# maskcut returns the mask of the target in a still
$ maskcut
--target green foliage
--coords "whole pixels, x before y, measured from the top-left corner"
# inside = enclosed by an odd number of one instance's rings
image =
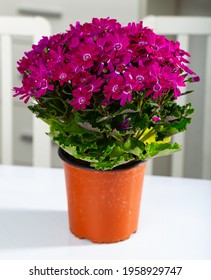
[[[96,169],[107,170],[112,169],[117,166],[133,161],[144,160],[160,156],[164,156],[180,150],[182,148],[176,143],[171,143],[169,138],[177,133],[185,131],[188,125],[191,121],[190,115],[194,112],[190,103],[183,106],[178,105],[174,99],[166,96],[156,102],[142,94],[137,95],[137,100],[119,108],[118,101],[114,102],[108,106],[100,106],[95,110],[87,110],[75,111],[69,104],[68,95],[62,99],[59,93],[54,93],[54,97],[50,92],[39,99],[39,104],[34,104],[28,108],[49,125],[50,129],[49,135],[53,141],[63,148],[67,152],[77,158],[90,162],[90,165]],[[160,121],[153,121],[153,116],[159,117]],[[127,120],[125,126],[122,124]]]

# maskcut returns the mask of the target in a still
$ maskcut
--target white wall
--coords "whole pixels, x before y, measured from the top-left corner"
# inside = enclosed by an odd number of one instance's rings
[[[57,1],[49,0],[8,0],[0,3],[0,15],[4,14],[5,15],[23,14],[27,15],[34,14],[36,11],[42,15],[42,14],[48,17],[53,27],[53,33],[63,32],[64,30],[68,28],[69,24],[78,21],[84,22],[85,21],[90,21],[94,17],[106,17],[115,18],[121,22],[126,23],[132,21],[137,21],[140,13],[139,8],[141,1],[139,0],[98,0],[61,0]]]

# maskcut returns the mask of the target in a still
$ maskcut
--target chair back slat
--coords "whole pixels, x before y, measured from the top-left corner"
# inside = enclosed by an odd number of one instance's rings
[[[1,76],[0,82],[1,102],[1,139],[1,150],[2,160],[4,164],[12,164],[13,160],[13,132],[12,125],[13,121],[12,96],[11,92],[12,84],[12,41],[10,35],[3,35],[1,38],[1,53],[0,57],[1,65],[1,72],[0,70]]]
[[[211,34],[210,34],[207,39],[207,43],[206,56],[207,61],[205,69],[205,95],[204,105],[203,126],[203,158],[202,167],[203,165],[202,172],[203,178],[207,179],[211,179],[211,116],[210,118],[211,112]]]
[[[1,121],[1,146],[2,164],[14,164],[13,153],[13,125],[12,88],[13,84],[12,69],[12,42],[13,36],[22,38],[26,36],[31,38],[33,43],[37,43],[44,36],[49,36],[51,33],[51,28],[49,22],[45,19],[41,17],[22,17],[4,16],[0,16],[0,25],[1,61],[0,59],[1,70],[0,83],[1,113],[0,117]],[[32,115],[33,121],[33,149],[32,147],[33,155],[32,164],[35,166],[42,166],[47,167],[51,166],[51,139],[44,134],[49,130],[46,124]]]

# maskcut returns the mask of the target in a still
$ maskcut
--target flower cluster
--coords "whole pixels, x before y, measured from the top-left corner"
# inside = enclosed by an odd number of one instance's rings
[[[144,91],[146,95],[156,99],[173,89],[175,99],[181,95],[180,88],[186,86],[185,81],[187,74],[196,74],[187,67],[188,62],[184,57],[190,54],[180,49],[179,43],[168,40],[163,36],[157,35],[150,29],[143,26],[142,22],[137,24],[133,23],[123,27],[115,20],[111,19],[95,19],[90,23],[86,23],[82,25],[78,23],[65,33],[56,35],[49,38],[44,37],[31,51],[27,52],[19,63],[18,71],[23,75],[23,86],[20,88],[15,88],[16,95],[21,95],[21,98],[27,103],[30,97],[34,97],[38,99],[49,91],[54,92],[57,87],[61,89],[68,85],[69,89],[72,94],[72,99],[69,104],[76,110],[84,110],[88,106],[93,106],[91,102],[93,95],[100,94],[101,100],[101,104],[106,104],[115,100],[119,100],[121,107],[133,100],[140,91]]]
[[[167,146],[160,148],[161,142],[170,136],[185,129],[190,120],[189,115],[193,112],[189,103],[186,107],[178,107],[174,101],[184,93],[180,90],[186,87],[187,82],[192,82],[200,80],[188,66],[188,60],[189,54],[180,48],[179,42],[174,42],[163,36],[155,34],[150,28],[144,27],[142,22],[138,23],[130,23],[125,27],[114,19],[104,18],[94,18],[91,23],[70,25],[69,29],[64,33],[42,38],[18,63],[18,70],[23,76],[21,87],[14,87],[15,96],[19,96],[26,104],[31,98],[37,102],[29,108],[50,125],[52,139],[74,156],[88,160],[96,167],[95,162],[103,163],[96,168],[108,169],[137,158],[144,160],[158,154],[161,150],[170,149],[174,151],[180,149],[173,146]],[[151,143],[152,135],[156,145],[153,152]],[[101,167],[106,161],[109,166]],[[133,147],[138,145],[139,151]],[[101,148],[101,153],[97,152]],[[130,147],[129,151],[126,147]]]

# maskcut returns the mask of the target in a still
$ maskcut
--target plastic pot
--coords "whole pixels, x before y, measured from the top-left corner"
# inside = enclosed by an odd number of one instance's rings
[[[67,196],[70,231],[79,238],[85,238],[97,243],[111,243],[121,241],[129,238],[131,234],[137,232],[144,175],[146,166],[146,162],[133,163],[124,168],[123,167],[108,171],[99,171],[89,167],[83,161],[77,160],[68,154],[59,147],[59,156],[64,162]]]

